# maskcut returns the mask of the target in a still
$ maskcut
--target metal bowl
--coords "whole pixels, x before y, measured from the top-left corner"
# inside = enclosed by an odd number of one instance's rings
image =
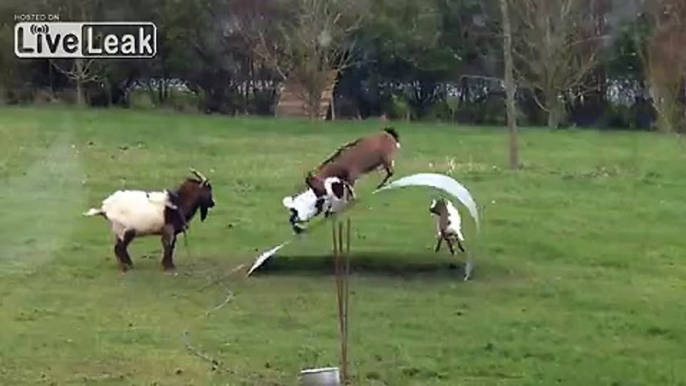
[[[301,378],[301,386],[340,386],[340,376],[338,367],[326,367],[328,368],[305,369],[300,372]]]

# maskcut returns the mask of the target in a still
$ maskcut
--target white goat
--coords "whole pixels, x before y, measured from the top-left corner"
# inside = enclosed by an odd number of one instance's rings
[[[127,231],[134,230],[138,236],[161,234],[165,222],[164,209],[167,207],[175,210],[176,206],[172,203],[168,190],[149,192],[138,190],[119,190],[104,199],[100,208],[91,208],[84,216],[104,215],[110,223],[112,232],[119,240],[123,240]]]
[[[459,212],[454,206],[451,201],[442,198],[438,200],[432,200],[429,210],[436,222],[437,242],[435,252],[439,251],[442,241],[445,240],[450,250],[451,254],[455,254],[453,247],[453,240],[457,243],[459,249],[463,252],[465,252],[462,244],[465,240],[461,230],[461,218]]]
[[[169,190],[149,192],[138,190],[118,190],[105,199],[99,208],[92,208],[83,215],[88,216],[102,215],[110,222],[111,230],[116,238],[114,250],[122,272],[126,271],[133,266],[127,248],[131,241],[137,237],[153,235],[160,235],[164,249],[162,263],[165,270],[173,270],[174,266],[172,257],[177,234],[185,231],[196,212],[200,209],[201,222],[205,220],[209,209],[215,205],[212,195],[212,187],[208,179],[197,171],[190,169],[199,179],[187,178],[175,191]]]

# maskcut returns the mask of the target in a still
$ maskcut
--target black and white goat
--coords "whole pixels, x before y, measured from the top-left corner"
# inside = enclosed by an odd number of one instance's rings
[[[459,212],[450,201],[443,198],[436,200],[432,200],[429,210],[432,216],[435,218],[437,243],[434,252],[438,252],[444,239],[450,250],[451,254],[455,254],[452,242],[456,242],[459,249],[463,252],[466,252],[462,244],[465,240],[461,228],[461,218]]]
[[[343,210],[353,198],[354,194],[347,182],[340,178],[336,177],[327,177],[323,182],[320,193],[311,188],[295,196],[288,196],[283,198],[282,203],[290,212],[289,221],[294,232],[301,233],[304,229],[302,225],[322,213],[328,217]]]
[[[164,251],[161,263],[165,271],[174,270],[173,255],[178,233],[185,231],[199,208],[202,222],[206,219],[209,209],[215,206],[212,193],[212,186],[207,178],[191,168],[191,172],[198,178],[187,178],[179,187],[172,191],[166,190],[149,192],[138,190],[120,190],[113,193],[103,201],[100,208],[92,208],[83,215],[88,216],[101,215],[109,221],[112,233],[116,237],[114,251],[122,273],[133,267],[132,262],[127,250],[128,245],[137,237],[160,235]]]

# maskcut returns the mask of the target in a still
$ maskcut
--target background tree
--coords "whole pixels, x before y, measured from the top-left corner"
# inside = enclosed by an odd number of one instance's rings
[[[255,58],[276,72],[285,81],[291,81],[298,85],[300,99],[304,100],[311,119],[319,116],[322,93],[335,77],[352,63],[355,46],[354,33],[362,24],[365,14],[363,7],[365,1],[326,0],[289,0],[284,2],[263,4],[257,9],[253,8],[252,14],[242,22],[235,18],[236,28],[240,28],[248,42]]]
[[[643,63],[650,86],[649,88],[653,103],[658,113],[658,127],[667,132],[673,131],[686,132],[686,3],[678,0],[654,0],[645,2],[644,16],[652,31],[644,42],[641,52]]]
[[[512,52],[512,35],[510,17],[508,6],[508,0],[500,0],[500,4],[503,23],[503,37],[504,75],[506,94],[507,122],[509,134],[509,158],[510,168],[515,169],[519,168],[519,150],[517,132],[515,97],[516,87],[514,80],[514,74]]]
[[[534,98],[547,113],[547,127],[557,127],[562,117],[566,94],[583,92],[588,73],[597,65],[601,36],[595,27],[593,19],[590,15],[590,0],[512,0],[512,10],[514,30],[514,66],[516,75],[521,84],[531,90]]]
[[[86,97],[84,87],[90,82],[94,82],[100,80],[102,65],[101,61],[97,59],[76,58],[72,59],[49,60],[50,64],[61,73],[65,75],[74,83],[75,87],[76,104],[82,107],[86,105]],[[104,4],[98,0],[62,0],[58,3],[53,1],[50,5],[45,5],[44,10],[52,8],[49,12],[58,14],[68,20],[91,21],[98,19],[99,14]]]

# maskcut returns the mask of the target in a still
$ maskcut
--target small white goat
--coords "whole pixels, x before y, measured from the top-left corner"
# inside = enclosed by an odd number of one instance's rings
[[[199,179],[187,178],[175,191],[169,190],[149,192],[138,190],[118,190],[105,199],[99,208],[92,208],[83,215],[88,216],[101,215],[109,221],[112,232],[116,239],[114,252],[120,266],[120,270],[124,272],[133,267],[131,259],[127,251],[128,246],[134,238],[152,235],[160,235],[164,249],[162,263],[165,270],[174,270],[173,253],[177,234],[185,231],[196,212],[200,209],[201,222],[205,220],[209,209],[215,205],[212,195],[212,187],[208,179],[197,171],[190,169]]]
[[[462,244],[465,240],[461,230],[461,220],[459,212],[449,200],[442,198],[438,200],[432,200],[429,210],[436,221],[437,243],[435,249],[436,254],[439,251],[442,241],[445,240],[450,250],[451,254],[455,254],[453,246],[453,240],[457,243],[459,249],[463,252],[466,252]]]
[[[323,185],[325,192],[323,195],[317,195],[314,189],[311,188],[300,194],[295,196],[288,196],[283,198],[282,203],[291,213],[289,221],[295,233],[300,233],[304,231],[303,224],[309,221],[313,218],[324,212],[326,217],[338,212],[345,208],[351,199],[354,199],[354,193],[351,187],[346,185],[344,181],[337,177],[328,177],[323,181]]]

